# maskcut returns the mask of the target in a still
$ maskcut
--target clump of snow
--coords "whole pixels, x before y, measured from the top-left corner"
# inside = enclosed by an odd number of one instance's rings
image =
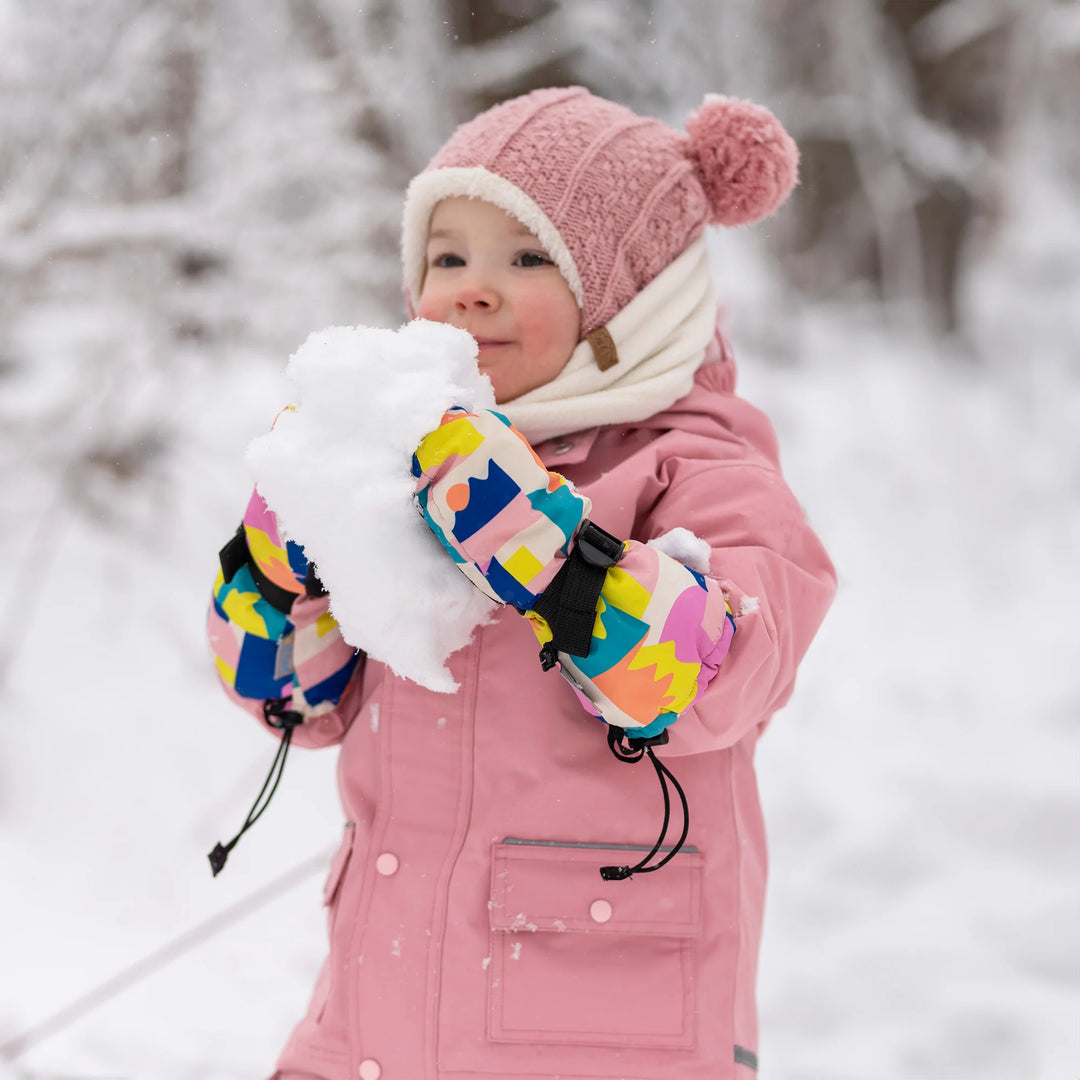
[[[697,536],[689,529],[682,527],[677,527],[647,542],[647,545],[675,559],[699,573],[706,574],[710,572],[710,562],[711,548],[707,541]]]
[[[303,545],[330,594],[332,611],[346,640],[401,675],[435,691],[452,692],[458,688],[444,663],[490,615],[494,605],[463,577],[419,516],[413,502],[412,454],[423,437],[437,426],[443,413],[454,404],[474,410],[495,405],[491,383],[476,368],[476,341],[461,329],[416,319],[396,331],[366,327],[333,327],[313,333],[289,360],[286,374],[295,388],[296,409],[281,414],[270,432],[253,440],[246,455],[259,490],[291,538]]]
[[[743,616],[755,613],[759,610],[759,600],[757,597],[743,595],[740,600],[738,615]]]

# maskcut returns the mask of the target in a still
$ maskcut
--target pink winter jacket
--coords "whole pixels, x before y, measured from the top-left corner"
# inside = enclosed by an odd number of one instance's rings
[[[540,458],[593,500],[592,520],[617,536],[646,541],[682,525],[710,543],[712,575],[725,585],[738,629],[725,663],[703,694],[670,728],[671,743],[657,751],[685,788],[690,810],[688,846],[661,870],[625,881],[603,882],[599,865],[631,861],[654,843],[663,812],[654,770],[617,761],[608,751],[603,723],[585,714],[564,679],[539,667],[536,641],[526,620],[507,607],[449,662],[461,690],[452,697],[427,691],[369,660],[357,668],[337,708],[305,722],[293,736],[298,746],[340,745],[339,784],[347,824],[325,886],[331,945],[308,1010],[281,1055],[277,1068],[338,1080],[508,1080],[715,1080],[752,1076],[756,1070],[757,1034],[754,992],[766,873],[766,849],[753,765],[754,745],[765,724],[792,692],[795,671],[835,594],[832,564],[781,476],[773,428],[760,412],[733,394],[734,367],[721,360],[702,367],[690,395],[647,422],[589,430],[536,446]],[[294,610],[298,633],[326,610],[326,600],[301,599]],[[260,702],[241,702],[259,716]]]

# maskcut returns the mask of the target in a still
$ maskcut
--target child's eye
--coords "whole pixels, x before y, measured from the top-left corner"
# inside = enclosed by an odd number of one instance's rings
[[[452,253],[446,253],[431,257],[430,264],[433,267],[446,268],[460,267],[465,265],[464,259]]]
[[[515,261],[515,265],[525,267],[534,267],[554,265],[551,259],[542,253],[531,251],[521,253]]]

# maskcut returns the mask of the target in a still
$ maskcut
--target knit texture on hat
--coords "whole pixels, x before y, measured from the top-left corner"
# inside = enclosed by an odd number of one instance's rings
[[[566,278],[582,309],[582,336],[605,324],[690,245],[708,222],[736,225],[760,219],[781,204],[796,180],[797,149],[773,115],[760,106],[712,94],[689,120],[688,135],[575,87],[539,90],[496,106],[458,128],[407,192],[403,229],[403,255],[407,290],[414,306],[422,284],[424,247],[430,214],[439,199],[462,195],[487,199],[517,217],[537,235]]]

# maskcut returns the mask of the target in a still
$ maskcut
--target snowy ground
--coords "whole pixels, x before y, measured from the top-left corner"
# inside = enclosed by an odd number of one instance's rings
[[[1076,438],[1056,409],[1070,399],[1073,433],[1080,418],[1075,389],[1036,390],[1025,377],[986,379],[969,370],[941,367],[916,351],[864,340],[854,330],[832,344],[865,350],[864,366],[840,392],[823,370],[830,361],[820,351],[811,370],[773,375],[785,383],[780,403],[808,456],[791,467],[840,568],[841,594],[811,658],[796,699],[762,743],[759,769],[772,841],[772,874],[761,984],[763,1054],[783,1077],[1072,1077],[1080,1075],[1078,844],[1077,635],[1067,616],[1077,603],[1075,487]]]
[[[979,364],[950,347],[883,330],[856,311],[803,313],[790,334],[798,366],[761,361],[773,323],[749,317],[769,292],[752,274],[720,265],[733,300],[745,394],[775,416],[789,475],[840,567],[841,596],[805,666],[799,693],[761,744],[760,773],[773,852],[761,986],[763,1075],[776,1080],[863,1080],[1064,1078],[1080,1076],[1080,885],[1077,584],[1080,388],[1077,235],[1014,232],[969,300],[980,311]],[[0,1067],[0,1077],[240,1080],[264,1075],[306,998],[323,944],[315,854],[333,847],[339,823],[331,752],[295,754],[272,809],[213,881],[204,854],[239,825],[270,761],[272,744],[216,690],[202,638],[202,614],[219,544],[231,533],[248,488],[241,452],[277,409],[283,388],[262,363],[235,361],[175,385],[172,408],[183,429],[182,452],[163,461],[154,482],[111,493],[116,519],[108,525],[51,505],[55,494],[13,474],[4,501],[18,506],[26,527],[1,554],[5,732],[0,756],[0,1045],[29,1034],[24,1054]],[[98,1007],[53,1030],[34,1028],[109,979],[295,868],[298,881]]]

